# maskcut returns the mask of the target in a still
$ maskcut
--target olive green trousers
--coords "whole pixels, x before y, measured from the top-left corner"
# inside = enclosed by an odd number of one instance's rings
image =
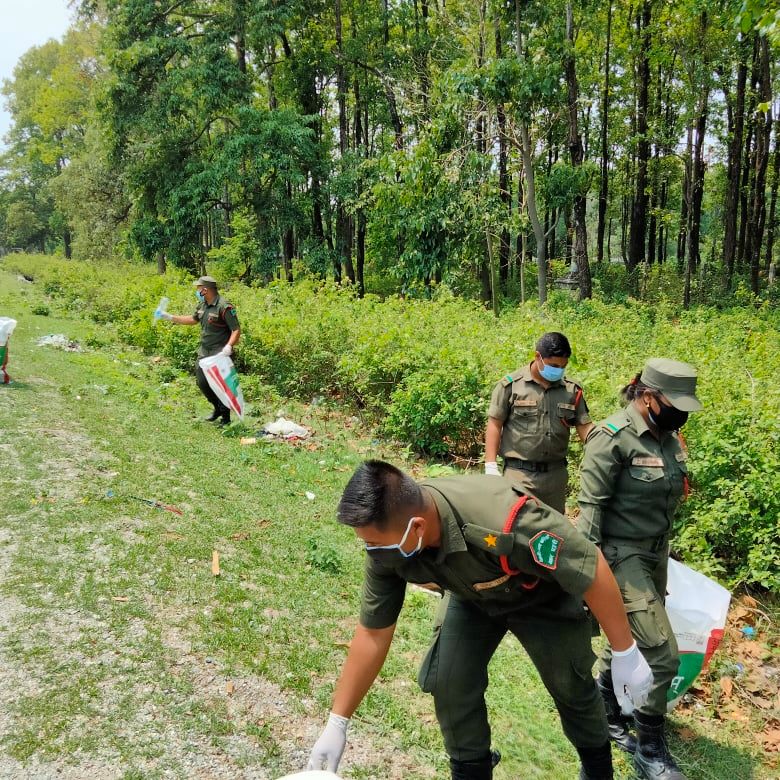
[[[568,478],[568,469],[564,464],[556,466],[545,472],[530,471],[522,469],[504,468],[503,476],[513,482],[518,483],[539,499],[559,512],[565,515]]]
[[[666,715],[667,693],[679,667],[679,657],[677,643],[665,607],[668,560],[668,545],[663,545],[658,551],[651,551],[632,546],[629,542],[607,539],[602,541],[601,549],[614,574],[620,588],[633,637],[653,672],[654,682],[648,701],[639,711],[648,715]],[[611,652],[608,646],[600,656],[598,667],[600,672],[609,669],[611,664]]]
[[[437,717],[449,757],[459,761],[471,761],[483,759],[491,747],[491,734],[484,695],[488,684],[488,664],[507,630],[517,637],[533,663],[558,710],[564,733],[575,747],[596,747],[604,745],[608,740],[606,715],[592,675],[595,658],[591,648],[590,622],[583,613],[583,619],[556,619],[554,614],[547,616],[516,615],[498,618],[489,616],[477,607],[450,594],[443,619],[435,629],[433,642],[421,666],[418,681],[422,690],[433,695]]]

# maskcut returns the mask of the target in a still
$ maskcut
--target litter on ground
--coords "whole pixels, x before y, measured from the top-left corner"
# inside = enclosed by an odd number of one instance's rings
[[[305,439],[311,436],[311,430],[281,416],[276,421],[267,423],[262,427],[261,432],[269,437],[288,439]]]
[[[36,342],[38,346],[50,346],[68,351],[77,352],[83,351],[80,345],[77,341],[68,339],[64,334],[50,334],[40,337]]]

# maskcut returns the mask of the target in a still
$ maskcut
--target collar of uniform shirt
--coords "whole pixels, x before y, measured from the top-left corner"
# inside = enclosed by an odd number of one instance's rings
[[[663,431],[653,432],[652,430],[639,411],[635,407],[633,402],[629,402],[626,408],[626,412],[632,421],[636,429],[638,437],[647,432],[654,438],[664,441],[671,432]]]
[[[435,560],[437,564],[442,562],[446,556],[455,552],[464,552],[468,550],[462,531],[448,502],[432,485],[423,485],[422,487],[434,502],[439,515],[441,526],[441,542]]]

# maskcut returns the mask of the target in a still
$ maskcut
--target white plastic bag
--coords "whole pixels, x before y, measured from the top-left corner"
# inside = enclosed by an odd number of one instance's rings
[[[6,317],[0,317],[0,384],[7,384],[11,381],[6,369],[9,350],[8,343],[11,335],[17,323],[16,320]]]
[[[157,307],[153,313],[153,324],[157,323],[167,311],[167,308],[170,302],[168,297],[162,297]]]
[[[235,367],[231,359],[225,355],[217,354],[217,355],[200,359],[199,364],[211,388],[223,404],[236,413],[241,420],[243,420],[245,410],[243,397]]]
[[[667,711],[672,710],[700,672],[707,666],[712,655],[722,641],[730,600],[730,593],[718,583],[674,560],[669,560],[666,608],[677,641],[679,652],[679,668],[667,694]]]

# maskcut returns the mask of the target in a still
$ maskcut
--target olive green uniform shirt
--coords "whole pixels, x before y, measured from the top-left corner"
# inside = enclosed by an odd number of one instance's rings
[[[437,548],[427,548],[411,558],[404,558],[396,551],[379,551],[366,555],[360,622],[367,628],[385,628],[395,623],[402,607],[407,582],[452,592],[462,599],[473,603],[488,615],[497,617],[520,613],[544,615],[548,618],[575,619],[584,617],[582,595],[591,585],[596,573],[597,549],[561,514],[529,497],[518,511],[518,503],[525,495],[521,487],[491,476],[461,476],[437,479],[421,483],[421,487],[435,502],[441,521],[441,545]],[[508,567],[517,573],[510,576],[502,566],[501,555]]]
[[[200,303],[193,314],[194,319],[200,323],[201,329],[201,336],[198,354],[198,358],[215,355],[228,343],[231,333],[239,328],[239,322],[234,306],[218,295],[212,304],[204,302]]]
[[[566,460],[571,428],[577,425],[590,423],[591,419],[579,384],[566,378],[545,388],[534,379],[529,365],[505,377],[497,383],[492,394],[488,415],[503,422],[499,453],[503,456],[541,463],[562,462]]]
[[[606,539],[627,540],[646,540],[669,535],[674,514],[684,491],[684,482],[687,474],[686,455],[676,433],[665,432],[656,438],[639,412],[630,403],[627,407],[603,421],[588,438],[581,467],[580,513],[577,526],[597,545]]]

